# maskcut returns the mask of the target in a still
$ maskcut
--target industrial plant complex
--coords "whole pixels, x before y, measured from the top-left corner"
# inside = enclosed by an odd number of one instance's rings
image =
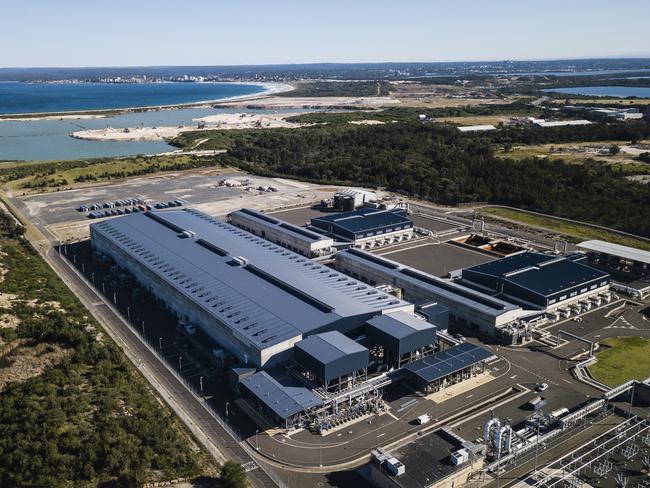
[[[137,303],[126,306],[128,320],[155,344],[158,355],[171,346],[179,375],[193,367],[203,401],[225,405],[226,424],[236,406],[240,420],[257,428],[247,441],[259,455],[288,464],[318,452],[319,458],[302,466],[323,466],[323,447],[344,437],[357,454],[347,454],[366,481],[378,487],[456,487],[480,475],[494,481],[504,470],[527,462],[542,441],[549,447],[585,422],[596,423],[608,415],[622,415],[617,403],[629,401],[631,413],[642,398],[650,397],[648,383],[636,381],[613,389],[594,380],[585,368],[596,359],[598,322],[590,323],[594,311],[604,309],[606,317],[619,310],[620,295],[643,298],[649,281],[647,252],[599,241],[549,246],[487,230],[484,222],[459,223],[440,214],[428,214],[400,200],[381,200],[372,192],[348,189],[314,206],[272,212],[243,207],[218,216],[191,207],[145,210],[90,223],[89,259],[71,262],[108,296],[119,306],[118,288],[131,288],[151,299],[173,325],[171,331],[149,320],[133,319]],[[572,372],[558,372],[555,356],[565,349],[576,361]],[[203,384],[212,376],[224,378],[225,389],[206,397]],[[541,488],[558,484],[545,472],[527,481]],[[639,421],[634,424],[640,433],[648,426]],[[533,352],[533,344],[550,352]],[[61,252],[70,260],[70,251],[64,246]]]

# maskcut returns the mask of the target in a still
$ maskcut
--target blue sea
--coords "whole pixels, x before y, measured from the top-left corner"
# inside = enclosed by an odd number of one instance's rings
[[[140,126],[171,126],[192,124],[192,119],[221,112],[232,112],[236,110],[220,110],[209,108],[184,108],[180,109],[127,113],[96,119],[26,120],[14,121],[0,119],[0,161],[15,160],[51,160],[108,157],[158,153],[176,149],[162,141],[90,141],[71,138],[70,134],[75,131],[89,129],[100,129],[110,126],[116,128]],[[0,83],[0,113],[59,112],[93,109],[106,109],[142,106],[178,104],[221,99],[259,93],[264,90],[263,86],[223,83],[80,84],[34,84],[14,82]]]
[[[231,83],[127,83],[120,84],[110,83],[41,83],[1,82],[0,87],[0,114],[10,114],[44,112],[54,112],[143,107],[161,105],[170,105],[214,100],[260,93],[264,90],[263,86]]]
[[[650,98],[650,87],[638,87],[616,86],[584,86],[586,87],[557,88],[543,90],[546,92],[550,92],[574,95],[580,95],[600,97],[611,97],[624,98],[629,97]]]

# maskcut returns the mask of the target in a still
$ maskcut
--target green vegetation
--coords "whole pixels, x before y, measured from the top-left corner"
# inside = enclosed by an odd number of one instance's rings
[[[184,133],[172,142],[182,147],[190,146],[200,139],[210,138],[201,145],[206,149],[228,149],[228,153],[216,157],[223,165],[236,166],[256,174],[288,176],[314,182],[376,186],[441,203],[486,202],[516,207],[598,224],[645,236],[650,236],[650,219],[639,218],[639,209],[647,208],[650,201],[650,185],[627,181],[624,173],[603,162],[586,159],[583,164],[569,164],[560,159],[525,158],[520,160],[498,157],[494,153],[495,141],[501,145],[528,139],[579,139],[586,134],[579,127],[508,129],[494,131],[487,136],[482,134],[467,135],[446,124],[412,122],[369,126],[345,124],[323,125],[294,129],[270,129],[262,131],[208,131]],[[593,124],[593,137],[605,140],[623,140],[627,137],[614,138],[611,134],[640,135],[639,140],[650,133],[648,124]]]
[[[224,488],[245,488],[249,486],[246,477],[246,473],[243,466],[233,461],[226,461],[221,469],[219,479]]]
[[[650,339],[637,337],[616,337],[600,341],[601,345],[610,346],[611,348],[599,352],[597,356],[598,360],[595,364],[589,367],[590,374],[598,381],[611,386],[616,386],[632,379],[643,380],[650,376]]]
[[[637,239],[620,234],[554,218],[537,215],[510,209],[495,207],[488,207],[480,209],[480,214],[509,220],[532,226],[547,229],[568,236],[573,237],[576,242],[586,240],[597,239],[650,251],[650,242]]]
[[[391,84],[385,81],[357,81],[359,82],[345,81],[338,82],[330,81],[311,81],[295,83],[295,89],[291,91],[279,93],[278,96],[291,97],[360,97],[383,96],[389,95]]]
[[[165,155],[161,156],[139,156],[123,158],[104,158],[84,160],[20,163],[5,163],[0,165],[0,182],[11,182],[10,187],[15,190],[32,190],[59,189],[75,183],[96,182],[104,182],[127,177],[140,176],[159,172],[184,170],[216,165],[213,158],[185,155]]]
[[[0,486],[53,487],[83,486],[138,487],[150,480],[193,476],[201,474],[201,463],[207,463],[207,457],[197,448],[192,449],[179,423],[168,409],[161,406],[115,344],[105,335],[83,306],[23,237],[22,231],[7,214],[0,213],[0,265],[4,271],[0,284],[3,313],[15,317],[16,327],[0,327],[0,377],[9,378],[0,398]],[[39,350],[64,351],[57,360],[42,369],[19,380],[7,376],[17,358],[17,351]]]
[[[330,112],[307,113],[291,117],[286,120],[297,122],[312,123],[345,124],[351,121],[368,120],[376,120],[386,122],[407,122],[416,121],[421,114],[431,119],[455,117],[486,116],[540,116],[541,109],[522,102],[458,107],[423,108],[419,107],[393,107],[381,110],[368,111]]]

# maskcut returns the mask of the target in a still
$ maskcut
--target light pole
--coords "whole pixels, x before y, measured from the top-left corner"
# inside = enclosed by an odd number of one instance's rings
[[[159,349],[162,350],[162,337],[159,337]]]
[[[105,282],[102,282],[102,291],[104,295],[106,294],[105,287]]]
[[[203,376],[200,376],[199,380],[200,392],[202,398],[203,396]]]
[[[143,319],[141,326],[142,324],[142,333],[144,337],[145,334],[145,323]]]
[[[256,446],[256,450],[260,451],[259,450],[258,435],[258,431],[256,428],[255,434]]]
[[[86,274],[85,273],[85,263],[82,263],[82,273]]]
[[[226,402],[225,405],[225,409],[226,417],[230,416],[229,415],[229,409],[228,411],[229,402]]]
[[[113,295],[113,299],[115,306],[116,304],[116,292],[114,292]]]
[[[131,307],[127,306],[127,318],[130,322],[130,308]]]
[[[182,371],[182,356],[179,356],[179,371]]]
[[[91,275],[93,286],[95,282],[95,277],[94,279],[95,273],[93,272],[92,271]]]

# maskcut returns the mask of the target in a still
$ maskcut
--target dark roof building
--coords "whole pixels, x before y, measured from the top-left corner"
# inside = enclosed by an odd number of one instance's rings
[[[309,334],[334,330],[345,332],[364,326],[366,320],[384,312],[414,309],[412,305],[302,256],[198,211],[188,209],[133,214],[91,225],[91,237],[94,248],[111,256],[117,264],[129,270],[140,283],[165,302],[181,316],[201,327],[204,332],[243,361],[262,367],[289,359],[293,344]]]
[[[436,341],[436,327],[428,322],[419,319],[412,314],[398,312],[376,317],[367,321],[366,334],[371,345],[381,345],[389,357],[398,361],[398,367],[400,366],[399,362],[403,356],[433,345]]]
[[[312,335],[294,345],[294,359],[324,383],[356,372],[367,368],[369,361],[369,350],[337,331],[333,331],[320,334]]]
[[[379,210],[371,208],[363,208],[356,211],[339,213],[311,219],[311,225],[325,233],[339,239],[354,241],[366,238],[371,238],[395,232],[407,231],[413,228],[413,223],[404,209]]]
[[[250,376],[242,378],[240,382],[240,386],[243,391],[256,400],[258,406],[270,414],[280,424],[287,424],[290,418],[297,415],[310,408],[322,405],[322,401],[308,389],[303,387],[290,387],[282,385],[265,371],[261,371]]]
[[[609,284],[610,279],[608,274],[584,264],[584,255],[554,256],[532,252],[523,252],[497,260],[485,263],[462,270],[462,282],[473,285],[506,299],[543,309],[555,303],[580,295]]]

